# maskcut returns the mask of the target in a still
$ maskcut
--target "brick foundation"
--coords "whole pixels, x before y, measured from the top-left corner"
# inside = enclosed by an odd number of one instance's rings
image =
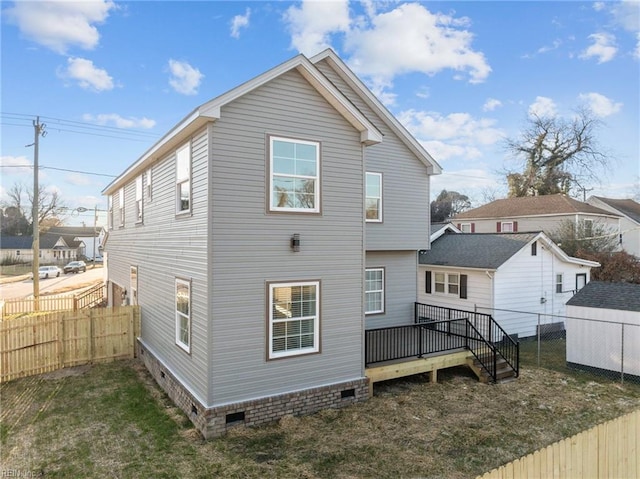
[[[207,439],[224,435],[229,428],[239,425],[252,426],[273,422],[287,415],[301,416],[311,414],[327,408],[337,408],[368,400],[368,377],[345,382],[226,405],[218,407],[207,408],[191,395],[183,386],[146,347],[138,342],[138,355],[156,381],[179,408],[183,410],[195,426]]]

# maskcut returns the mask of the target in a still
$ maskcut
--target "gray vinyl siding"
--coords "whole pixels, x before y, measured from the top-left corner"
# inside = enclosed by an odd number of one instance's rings
[[[381,143],[366,148],[365,153],[366,171],[383,173],[383,223],[366,223],[366,250],[410,250],[427,249],[429,245],[430,204],[429,177],[426,166],[408,149],[376,113],[323,61],[316,65],[341,91],[380,131],[385,136]]]
[[[129,289],[129,276],[130,266],[138,266],[138,302],[141,306],[142,322],[141,339],[199,399],[206,403],[207,397],[207,366],[208,360],[207,341],[208,299],[207,278],[207,215],[208,207],[207,133],[204,129],[192,137],[192,202],[191,215],[179,217],[175,216],[175,153],[159,159],[153,166],[153,197],[151,202],[147,202],[146,191],[144,195],[144,224],[135,224],[135,179],[125,186],[125,228],[116,227],[111,231],[107,244],[109,273],[109,279]],[[191,354],[187,353],[175,344],[175,277],[191,280]],[[117,193],[114,197],[114,215],[117,210]]]
[[[417,253],[413,251],[366,251],[366,268],[385,268],[385,311],[381,314],[370,314],[365,316],[365,329],[372,329],[391,326],[411,324],[413,320],[414,304],[417,297],[416,273],[417,265]]]
[[[363,236],[364,232],[363,201],[364,168],[360,135],[297,72],[291,71],[223,107],[221,118],[212,125],[211,181],[212,205],[210,220],[212,279],[210,361],[209,378],[211,386],[210,405],[221,405],[363,377]],[[307,281],[320,280],[321,310],[321,353],[267,361],[267,282]],[[268,213],[268,135],[319,141],[321,146],[321,215]],[[295,254],[290,247],[290,238],[295,232],[301,235],[301,251]]]

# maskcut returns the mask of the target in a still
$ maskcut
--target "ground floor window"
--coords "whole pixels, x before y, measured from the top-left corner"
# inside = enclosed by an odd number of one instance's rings
[[[320,299],[320,284],[317,280],[310,282],[286,283],[269,283],[269,319],[269,346],[268,358],[272,359],[302,354],[314,353],[319,351]]]
[[[384,313],[384,268],[372,268],[365,271],[365,314]]]
[[[186,351],[190,353],[191,325],[191,304],[190,291],[191,285],[190,281],[176,278],[175,283],[175,301],[176,339],[175,337],[176,344]]]

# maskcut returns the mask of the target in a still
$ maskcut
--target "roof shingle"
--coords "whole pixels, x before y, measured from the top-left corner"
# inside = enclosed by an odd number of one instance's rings
[[[587,284],[567,302],[567,305],[587,307],[631,311],[635,311],[640,312],[640,284],[592,281]]]

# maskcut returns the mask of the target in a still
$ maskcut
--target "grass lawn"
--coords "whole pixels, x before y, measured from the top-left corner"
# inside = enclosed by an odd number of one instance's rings
[[[173,478],[177,477],[274,478],[470,478],[599,423],[640,408],[640,384],[622,384],[587,374],[535,368],[525,364],[519,381],[497,385],[481,385],[466,367],[441,371],[438,384],[430,384],[424,375],[376,384],[374,399],[340,410],[326,410],[308,417],[287,417],[276,423],[254,429],[235,428],[224,438],[203,442],[186,417],[172,405],[137,361],[123,361],[100,365],[80,367],[13,381],[0,386],[0,410],[1,470],[64,478]]]

